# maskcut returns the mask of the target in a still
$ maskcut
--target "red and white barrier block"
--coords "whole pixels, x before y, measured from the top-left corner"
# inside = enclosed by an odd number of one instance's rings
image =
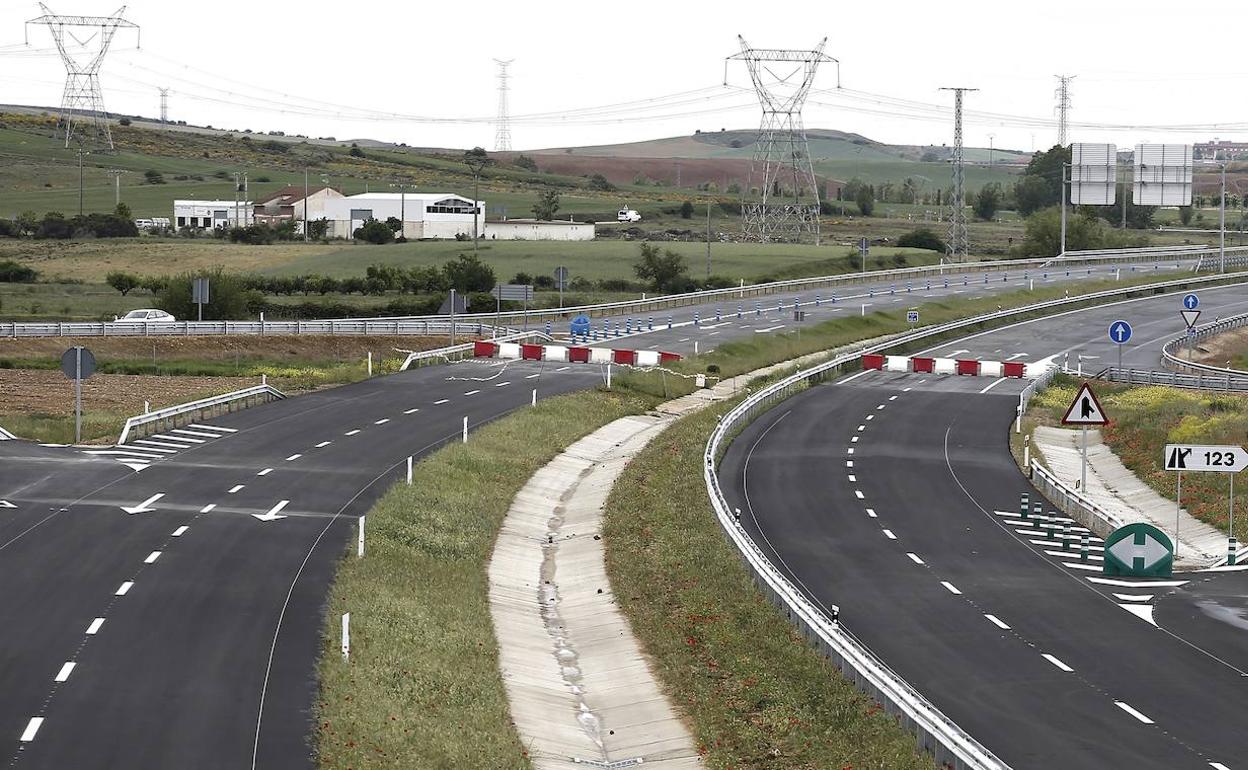
[[[1028,373],[1026,363],[1019,361],[985,361],[973,359],[959,359],[932,357],[923,357],[891,356],[879,354],[863,354],[862,361],[864,370],[981,376],[993,377],[1034,378],[1040,372]]]
[[[681,360],[680,354],[648,350],[631,350],[594,347],[513,343],[499,343],[488,341],[475,341],[474,346],[474,356],[500,359],[582,363],[611,363],[644,367],[653,367],[664,363]]]

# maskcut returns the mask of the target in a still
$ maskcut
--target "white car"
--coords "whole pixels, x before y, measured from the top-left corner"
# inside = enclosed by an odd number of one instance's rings
[[[115,317],[114,321],[120,323],[158,323],[175,322],[176,318],[172,315],[162,310],[156,309],[137,309],[129,312],[124,316],[119,318]]]

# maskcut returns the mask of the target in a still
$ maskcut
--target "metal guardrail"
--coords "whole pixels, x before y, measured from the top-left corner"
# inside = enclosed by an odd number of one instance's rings
[[[1195,333],[1174,338],[1164,345],[1162,351],[1162,364],[1168,368],[1179,371],[1233,378],[1248,378],[1248,372],[1236,369],[1216,366],[1198,362],[1185,360],[1177,353],[1185,343],[1193,346],[1203,340],[1231,330],[1248,326],[1248,313],[1231,316],[1196,328]]]
[[[419,367],[438,363],[442,361],[453,361],[472,357],[475,345],[474,341],[446,347],[410,353],[401,366],[399,371],[405,371],[414,366]],[[520,342],[531,340],[549,342],[553,339],[542,331],[524,331],[492,339],[491,342]]]
[[[498,332],[514,332],[514,327],[551,322],[582,314],[594,316],[626,314],[642,315],[679,307],[828,287],[849,286],[867,283],[969,274],[1040,269],[1059,262],[1064,270],[1077,263],[1086,265],[1155,259],[1154,270],[1161,260],[1197,259],[1217,247],[1185,246],[1066,253],[1063,257],[955,263],[797,279],[607,303],[538,310],[456,314],[457,333],[493,334],[492,324],[499,326]],[[259,334],[336,334],[353,335],[376,334],[413,335],[449,332],[450,315],[292,321],[257,321],[175,322],[167,324],[122,324],[111,322],[0,323],[0,337],[198,335]],[[467,331],[459,324],[471,325]]]
[[[1223,375],[1212,373],[1200,372],[1189,374],[1171,371],[1143,370],[1126,368],[1110,367],[1097,375],[1098,378],[1112,382],[1136,385],[1156,385],[1201,390],[1212,390],[1235,393],[1240,392],[1248,392],[1248,372],[1234,372]]]
[[[1009,770],[1006,764],[951,720],[828,616],[824,609],[806,595],[776,568],[729,509],[716,473],[717,461],[739,429],[778,403],[834,375],[866,352],[876,353],[982,323],[1142,292],[1154,292],[1236,280],[1223,276],[1190,278],[1148,285],[1115,289],[1076,297],[1052,300],[1009,310],[1004,310],[916,330],[835,358],[785,378],[746,398],[721,419],[708,441],[704,454],[704,482],[718,521],[728,537],[738,549],[759,586],[824,654],[835,660],[847,677],[902,719],[903,723],[918,734],[920,744],[935,755],[937,762],[978,770]]]
[[[1030,466],[1032,483],[1042,494],[1048,500],[1065,513],[1093,532],[1099,537],[1104,538],[1117,528],[1124,526],[1127,522],[1066,485],[1050,471],[1033,458]]]
[[[451,324],[448,318],[302,320],[298,321],[180,321],[160,323],[83,322],[0,323],[0,336],[11,338],[42,337],[88,337],[282,335],[348,335],[441,336],[450,334]],[[481,336],[495,333],[495,327],[480,320],[460,320],[458,316],[454,324],[456,334]],[[508,333],[513,329],[498,327],[497,332]]]
[[[154,427],[158,430],[163,430],[165,425],[176,427],[180,420],[190,415],[201,416],[205,411],[212,415],[233,411],[235,407],[242,408],[259,403],[286,398],[285,394],[266,383],[256,386],[187,403],[164,408],[127,419],[117,443],[122,446],[135,434],[147,435],[144,431]]]

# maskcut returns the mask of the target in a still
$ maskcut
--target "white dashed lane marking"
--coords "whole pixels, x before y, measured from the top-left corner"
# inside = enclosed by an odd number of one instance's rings
[[[941,581],[941,585],[943,586],[952,593],[956,595],[961,595],[962,592],[954,586],[954,585],[947,581]]]
[[[234,494],[243,489],[245,485],[240,484],[236,485],[228,490],[228,494]]]
[[[909,551],[906,555],[916,564],[923,565],[924,561],[916,554]]]
[[[865,499],[865,497],[863,493],[859,490],[855,490],[855,496],[859,499]]]
[[[32,717],[20,738],[20,742],[32,742],[44,721],[44,717]]]
[[[73,661],[64,663],[53,681],[60,682],[66,682],[76,665]]]
[[[95,635],[99,630],[105,621],[105,618],[97,617],[91,622],[86,631],[86,635]]]
[[[434,405],[439,405],[447,403],[450,399],[442,399],[437,401],[436,402],[435,400]]]
[[[388,418],[384,418],[374,421],[374,425],[383,425],[389,422],[391,420]]]
[[[115,592],[115,596],[124,596],[132,587],[134,585],[133,581],[124,581]]]
[[[480,392],[480,390],[471,390],[466,392],[462,395],[467,396],[471,396],[476,394]]]
[[[294,461],[302,457],[302,454],[296,453],[286,458],[286,461],[289,462]]]
[[[358,434],[361,432],[360,429],[354,429],[352,430],[347,432],[343,435],[350,437],[348,436],[353,436]]]
[[[410,415],[420,410],[417,408],[410,408],[412,409],[408,409],[403,412],[406,415]]]
[[[180,537],[190,528],[184,525],[177,528],[171,535],[173,537]]]
[[[271,468],[266,468],[255,474],[258,476],[266,476],[274,470]]]
[[[1056,657],[1050,654],[1045,653],[1041,655],[1057,668],[1065,672],[1073,672],[1073,669]]]
[[[315,448],[323,448],[333,442],[330,441],[323,441],[315,445]]]
[[[1154,721],[1143,714],[1126,703],[1121,701],[1114,701],[1115,705],[1142,723],[1149,725],[1154,724]]]
[[[156,562],[158,558],[162,555],[162,551],[153,551],[145,558],[144,563],[147,564],[151,564]]]
[[[887,529],[883,529],[882,531],[888,539],[895,540],[898,538],[891,530]]]
[[[209,504],[200,510],[200,514],[205,514],[211,512],[217,506],[214,504]]]

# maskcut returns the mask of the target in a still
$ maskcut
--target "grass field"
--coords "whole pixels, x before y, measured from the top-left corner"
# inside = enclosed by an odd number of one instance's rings
[[[499,526],[514,497],[530,476],[568,445],[615,418],[648,410],[656,401],[617,393],[591,392],[553,398],[475,431],[467,444],[455,443],[417,462],[412,485],[395,485],[368,514],[366,558],[344,553],[329,599],[319,672],[320,689],[314,737],[319,767],[329,770],[381,768],[458,768],[523,769],[531,765],[511,723],[506,696],[498,669],[496,644],[488,607],[486,568]],[[336,634],[339,615],[351,611],[352,645],[350,664],[343,663]]]
[[[1096,392],[1112,422],[1102,432],[1104,440],[1130,470],[1162,496],[1173,500],[1176,492],[1176,475],[1163,469],[1164,445],[1170,443],[1221,445],[1243,445],[1248,437],[1248,396],[1220,394],[1161,387],[1118,386],[1107,383],[1096,383]],[[1182,503],[1193,516],[1224,531],[1229,527],[1229,475],[1221,473],[1188,473],[1184,478]],[[1023,432],[1030,433],[1036,425],[1057,425],[1075,395],[1080,381],[1062,376],[1031,402]],[[1242,510],[1235,523],[1235,536],[1241,540],[1248,536],[1248,515]]]

